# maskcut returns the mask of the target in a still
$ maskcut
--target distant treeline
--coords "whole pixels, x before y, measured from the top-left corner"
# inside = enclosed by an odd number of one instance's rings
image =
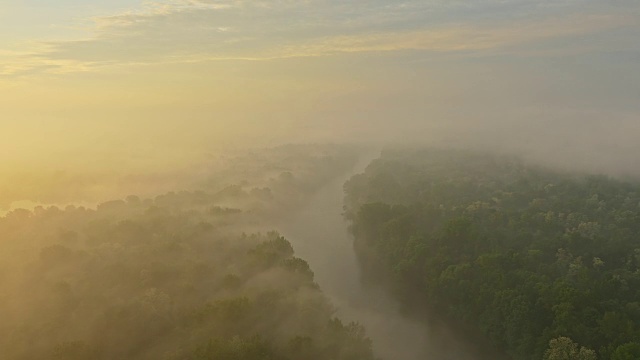
[[[451,319],[474,328],[515,359],[582,360],[623,360],[640,359],[640,185],[601,176],[564,174],[524,164],[516,159],[442,150],[398,150],[386,152],[369,166],[364,174],[355,176],[345,185],[347,216],[352,222],[356,250],[368,281],[382,281],[408,307],[444,313]]]
[[[64,209],[39,207],[35,211],[15,210],[0,219],[0,358],[10,360],[136,360],[283,360],[306,359],[373,360],[370,341],[359,324],[344,324],[334,316],[335,310],[314,281],[314,274],[305,261],[294,256],[292,245],[277,233],[246,235],[242,231],[275,211],[294,206],[323,182],[312,177],[338,176],[351,159],[332,154],[319,156],[315,147],[312,154],[296,149],[297,165],[284,170],[267,182],[271,187],[247,187],[245,181],[212,194],[204,191],[167,193],[151,199],[141,199],[136,196],[101,204],[96,210],[71,206]]]

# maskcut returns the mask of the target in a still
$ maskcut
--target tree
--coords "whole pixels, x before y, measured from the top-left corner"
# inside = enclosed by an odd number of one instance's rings
[[[567,337],[559,337],[551,340],[549,343],[549,347],[545,353],[544,360],[596,360],[597,358],[596,353],[592,350],[582,347],[578,348],[578,344],[577,344]]]
[[[620,346],[616,349],[612,355],[611,360],[635,360],[640,359],[640,343],[635,342],[631,342]]]

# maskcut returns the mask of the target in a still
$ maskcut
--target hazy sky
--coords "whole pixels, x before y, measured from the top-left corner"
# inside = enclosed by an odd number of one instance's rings
[[[94,166],[171,154],[175,157],[224,146],[273,143],[302,138],[315,140],[376,138],[398,140],[445,139],[452,142],[479,142],[501,147],[537,147],[548,143],[579,155],[583,143],[603,154],[613,148],[630,147],[640,138],[640,0],[560,0],[546,1],[512,0],[339,1],[329,0],[184,0],[162,1],[111,0],[0,0],[0,165],[1,170],[43,163],[54,167],[69,160]]]

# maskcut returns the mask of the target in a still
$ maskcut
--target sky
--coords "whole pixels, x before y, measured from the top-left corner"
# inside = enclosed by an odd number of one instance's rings
[[[367,139],[408,143],[428,141],[465,146],[487,146],[602,169],[639,169],[633,156],[640,131],[640,1],[634,0],[473,0],[344,1],[330,0],[168,0],[164,1],[108,0],[0,0],[0,165],[0,174],[104,168],[162,168],[218,149],[304,141],[360,141]]]

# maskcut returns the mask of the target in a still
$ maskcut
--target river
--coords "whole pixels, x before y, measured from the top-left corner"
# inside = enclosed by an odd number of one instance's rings
[[[343,184],[353,175],[362,172],[378,154],[363,157],[353,170],[323,187],[304,208],[283,220],[277,227],[281,234],[291,242],[298,257],[305,259],[315,273],[315,280],[337,308],[337,316],[346,322],[355,321],[365,326],[368,335],[372,340],[376,356],[386,360],[471,360],[475,359],[464,346],[459,343],[452,334],[432,331],[432,327],[421,321],[408,318],[401,314],[399,304],[382,290],[362,286],[360,280],[360,272],[352,244],[352,239],[343,216]]]

